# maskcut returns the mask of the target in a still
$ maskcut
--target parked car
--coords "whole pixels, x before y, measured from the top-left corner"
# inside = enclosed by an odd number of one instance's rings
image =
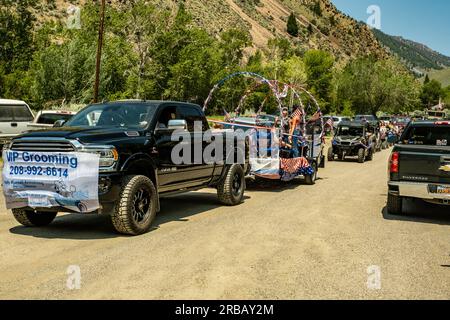
[[[76,112],[59,110],[43,110],[38,112],[33,121],[27,125],[28,130],[35,130],[46,129],[50,128],[54,126],[56,122],[61,121],[67,122],[69,120],[76,114]]]
[[[359,122],[363,121],[368,122],[378,122],[378,118],[376,116],[372,115],[356,115],[354,119],[354,121]]]
[[[28,105],[23,101],[18,100],[0,99],[0,149],[14,137],[18,135],[27,130],[27,124],[32,121],[34,117],[33,113]]]
[[[390,157],[388,189],[387,209],[389,213],[399,215],[403,214],[403,200],[407,198],[415,198],[422,199],[428,202],[446,205],[450,205],[450,121],[418,121],[409,124],[398,142],[394,147]]]
[[[349,117],[341,116],[333,116],[333,123],[334,129],[337,129],[338,125],[342,122],[349,122],[353,120]]]
[[[336,155],[340,160],[344,160],[348,156],[352,157],[357,156],[360,164],[367,160],[370,161],[373,159],[373,155],[375,151],[375,138],[370,131],[368,123],[356,122],[341,122],[332,141],[332,145],[328,150],[328,161],[334,161]]]
[[[37,152],[53,152],[60,156],[67,152],[94,152],[100,154],[100,164],[98,182],[100,209],[93,212],[110,214],[113,226],[119,233],[137,235],[148,231],[155,216],[160,207],[159,197],[211,187],[216,188],[219,200],[223,205],[237,205],[243,201],[245,186],[244,174],[247,164],[232,164],[224,160],[226,156],[236,156],[238,149],[231,149],[231,154],[223,153],[223,160],[206,164],[204,159],[197,164],[176,164],[172,158],[172,151],[179,143],[171,139],[174,130],[181,130],[189,138],[192,151],[199,146],[194,131],[194,121],[202,122],[204,132],[210,127],[200,106],[187,103],[163,101],[119,101],[89,105],[61,127],[42,131],[32,131],[14,139],[8,147],[8,151]],[[27,226],[38,226],[50,224],[58,212],[73,212],[64,207],[23,207],[12,210],[17,222]],[[204,151],[210,144],[201,142],[200,150]],[[222,130],[213,134],[226,135]],[[95,115],[96,121],[91,122]]]

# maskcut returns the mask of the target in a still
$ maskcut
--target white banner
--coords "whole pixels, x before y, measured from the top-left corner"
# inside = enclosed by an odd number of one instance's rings
[[[3,188],[7,209],[25,207],[38,208],[63,207],[78,212],[92,212],[99,208],[98,194],[99,160],[99,155],[95,154],[76,152],[67,153],[47,152],[13,151],[3,151]]]

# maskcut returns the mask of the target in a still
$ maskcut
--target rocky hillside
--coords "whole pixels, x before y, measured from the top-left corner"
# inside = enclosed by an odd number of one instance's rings
[[[388,35],[378,30],[374,30],[374,32],[379,41],[390,51],[397,56],[407,65],[412,68],[416,68],[422,70],[436,69],[437,70],[450,67],[450,58],[437,52],[422,44],[396,36]]]
[[[216,34],[223,30],[236,27],[248,30],[253,40],[253,47],[249,50],[266,49],[269,38],[284,37],[296,44],[303,50],[312,49],[322,49],[333,53],[339,61],[346,61],[352,57],[371,54],[381,57],[389,55],[386,51],[378,42],[368,27],[343,14],[328,0],[184,0],[185,6],[192,15],[196,24],[204,28],[212,34]],[[70,4],[81,5],[88,0],[42,0],[39,9],[45,16],[53,18],[64,18],[67,8]],[[300,29],[299,36],[294,38],[288,35],[286,28],[287,19],[292,11],[296,15]],[[170,9],[174,9],[180,0],[153,0],[152,3],[157,3]],[[107,0],[109,5],[113,5],[121,0]]]

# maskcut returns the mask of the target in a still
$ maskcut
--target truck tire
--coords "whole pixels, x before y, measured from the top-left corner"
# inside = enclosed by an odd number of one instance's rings
[[[311,175],[309,175],[305,176],[305,183],[308,185],[314,185],[317,179],[317,173],[318,171],[317,166],[315,162],[314,161],[311,165],[314,170],[314,173]]]
[[[21,224],[25,226],[30,227],[36,226],[36,227],[49,225],[55,218],[57,214],[56,212],[39,212],[37,213],[33,211],[29,211],[19,208],[21,209],[12,209],[12,212],[16,220]]]
[[[358,163],[364,163],[365,161],[365,150],[364,148],[360,148],[358,151]]]
[[[129,235],[137,235],[145,233],[149,231],[152,222],[156,214],[157,200],[157,193],[154,184],[148,177],[142,175],[126,176],[122,185],[120,197],[111,215],[111,220],[113,225],[117,232]]]
[[[398,215],[402,215],[403,199],[402,197],[396,195],[388,194],[387,205],[387,210],[389,214]]]
[[[220,202],[225,205],[232,206],[236,205],[242,202],[244,194],[245,188],[245,178],[243,169],[241,165],[237,164],[233,164],[228,168],[224,178],[220,182],[217,187],[217,191],[218,197]]]
[[[334,161],[334,156],[333,149],[331,146],[328,150],[327,157],[328,161]]]

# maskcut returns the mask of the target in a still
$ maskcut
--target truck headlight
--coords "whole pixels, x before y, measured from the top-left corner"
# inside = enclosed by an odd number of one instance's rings
[[[97,152],[100,156],[99,162],[99,166],[108,168],[111,167],[117,162],[118,158],[118,154],[117,150],[115,148],[111,149],[100,150]]]
[[[100,171],[105,170],[111,169],[117,162],[119,157],[116,148],[112,146],[83,146],[80,151],[84,152],[97,154],[100,156],[99,161],[99,163]]]

